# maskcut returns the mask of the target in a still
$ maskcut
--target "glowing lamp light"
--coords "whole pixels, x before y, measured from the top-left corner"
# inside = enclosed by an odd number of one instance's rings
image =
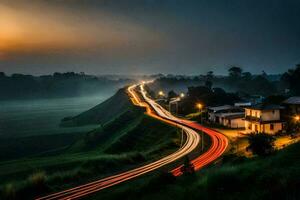
[[[181,93],[180,96],[182,98],[186,95],[183,93]]]
[[[196,108],[202,109],[203,107],[204,106],[200,103],[199,102],[196,106],[198,107]]]
[[[164,96],[164,92],[163,91],[159,91],[159,93],[157,93],[161,96]]]
[[[296,121],[299,121],[300,120],[300,116],[298,115],[294,117]]]

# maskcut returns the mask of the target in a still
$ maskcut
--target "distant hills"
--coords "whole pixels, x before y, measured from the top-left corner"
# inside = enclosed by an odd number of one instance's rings
[[[51,75],[36,76],[19,74],[13,74],[10,76],[5,75],[3,72],[0,72],[0,100],[23,99],[55,98],[68,97],[74,97],[86,95],[94,95],[106,92],[110,92],[132,82],[132,80],[124,78],[113,79],[104,76],[100,77],[89,75],[82,73],[66,72],[68,73],[55,73]]]

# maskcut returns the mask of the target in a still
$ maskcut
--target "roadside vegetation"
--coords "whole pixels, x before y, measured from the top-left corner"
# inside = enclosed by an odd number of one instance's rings
[[[258,157],[248,158],[232,156],[224,156],[222,164],[214,165],[193,174],[175,178],[162,172],[158,173],[154,176],[147,176],[103,191],[97,194],[91,196],[86,199],[105,199],[109,200],[122,199],[131,199],[148,200],[153,199],[162,200],[213,199],[219,200],[226,199],[242,199],[249,200],[264,199],[268,200],[274,199],[299,199],[300,193],[298,189],[300,185],[300,181],[298,177],[300,176],[300,157],[299,153],[300,149],[300,143],[296,143],[280,151],[274,153],[266,157]]]

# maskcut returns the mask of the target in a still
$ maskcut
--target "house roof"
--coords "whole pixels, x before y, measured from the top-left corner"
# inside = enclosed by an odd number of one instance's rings
[[[228,110],[236,107],[229,105],[224,105],[222,106],[212,107],[208,107],[208,109],[214,111],[215,112],[223,110]]]
[[[300,105],[300,97],[298,96],[293,96],[295,97],[291,97],[284,101],[283,103],[286,104],[296,104]]]
[[[254,105],[250,107],[249,108],[249,109],[260,110],[278,110],[283,109],[285,108],[279,105],[271,104],[267,105],[263,104],[257,104],[255,105]]]
[[[239,112],[237,113],[226,113],[216,114],[220,117],[223,117],[227,119],[234,119],[243,118],[245,117],[245,113],[243,112]]]

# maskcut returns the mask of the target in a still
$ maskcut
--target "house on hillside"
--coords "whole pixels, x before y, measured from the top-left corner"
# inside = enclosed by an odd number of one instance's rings
[[[243,119],[244,117],[244,110],[243,108],[229,105],[225,105],[221,106],[213,107],[208,107],[207,109],[208,115],[208,119],[210,122],[218,124],[232,128],[243,128],[245,124]]]
[[[244,112],[235,112],[231,113],[219,113],[215,115],[219,118],[219,124],[220,124],[227,127],[232,128],[243,128],[245,127],[244,116],[245,116]]]
[[[245,131],[246,133],[257,132],[257,133],[262,132],[270,134],[274,134],[280,131],[282,131],[283,127],[283,122],[281,119],[281,110],[284,109],[282,106],[276,105],[268,105],[259,104],[255,105],[245,109]]]

